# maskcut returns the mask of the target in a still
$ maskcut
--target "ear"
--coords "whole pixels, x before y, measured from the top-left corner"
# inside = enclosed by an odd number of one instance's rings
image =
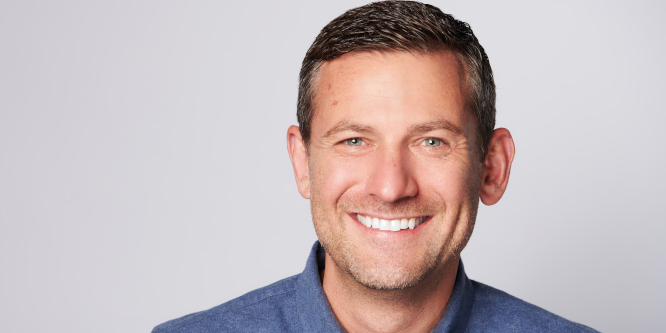
[[[306,199],[310,199],[310,185],[308,165],[308,158],[305,144],[303,141],[299,128],[293,125],[289,127],[287,134],[287,146],[289,155],[292,165],[299,193]]]
[[[482,202],[487,205],[493,205],[499,201],[507,187],[512,163],[515,153],[515,148],[513,140],[509,131],[504,128],[499,128],[494,131],[490,141],[487,154],[484,160],[481,181],[480,197]]]

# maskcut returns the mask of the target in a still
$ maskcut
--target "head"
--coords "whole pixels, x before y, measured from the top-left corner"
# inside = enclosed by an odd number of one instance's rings
[[[471,236],[480,197],[487,205],[498,201],[506,187],[513,151],[510,134],[504,129],[494,131],[495,97],[492,75],[487,57],[467,24],[461,22],[431,6],[413,2],[381,2],[350,10],[326,25],[307,53],[301,71],[298,107],[299,128],[292,126],[288,132],[288,146],[300,194],[310,199],[316,233],[335,266],[362,285],[375,289],[400,289],[417,285],[426,278],[440,274],[459,254]]]
[[[410,1],[386,1],[373,3],[347,11],[323,28],[307,52],[302,64],[299,79],[299,89],[297,105],[297,119],[303,140],[309,145],[311,130],[311,122],[315,112],[316,83],[321,65],[348,53],[376,51],[381,52],[391,52],[402,51],[414,53],[429,53],[445,50],[451,51],[461,63],[464,74],[464,83],[465,107],[476,119],[478,146],[480,157],[484,157],[495,126],[495,104],[496,94],[492,71],[487,55],[467,23],[459,21],[431,5]]]

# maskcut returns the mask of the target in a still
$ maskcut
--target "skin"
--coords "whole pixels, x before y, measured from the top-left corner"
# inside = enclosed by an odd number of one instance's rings
[[[496,203],[505,191],[515,150],[509,130],[499,129],[494,131],[485,160],[481,160],[477,146],[476,120],[465,107],[464,70],[457,58],[449,51],[423,54],[403,52],[359,52],[347,54],[322,65],[316,87],[309,153],[296,125],[289,127],[287,137],[288,149],[300,195],[310,200],[315,230],[327,253],[322,278],[323,287],[335,316],[348,332],[429,332],[435,327],[444,312],[454,286],[460,251],[464,248],[472,232],[479,200],[488,205]],[[357,213],[367,216],[389,219],[427,216],[427,220],[413,230],[385,231],[365,227],[356,218]]]

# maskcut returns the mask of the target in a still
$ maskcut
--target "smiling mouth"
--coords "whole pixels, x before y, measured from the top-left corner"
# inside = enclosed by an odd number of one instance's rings
[[[384,219],[380,219],[376,217],[370,217],[364,216],[360,214],[356,214],[357,220],[362,224],[369,228],[379,229],[385,231],[398,231],[406,229],[410,229],[412,230],[417,226],[427,220],[427,216],[415,217],[407,219],[408,218],[388,220]]]

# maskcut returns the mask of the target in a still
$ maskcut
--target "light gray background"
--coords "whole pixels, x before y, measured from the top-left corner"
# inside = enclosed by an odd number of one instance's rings
[[[216,305],[277,280],[301,272],[315,235],[310,220],[309,203],[298,195],[285,146],[286,128],[294,123],[298,73],[305,51],[323,25],[363,1],[240,2],[206,1],[3,1],[0,11],[0,332],[146,332],[163,321]],[[469,276],[556,313],[606,332],[657,332],[663,329],[665,265],[665,117],[664,4],[657,1],[501,1],[434,1],[442,10],[470,23],[490,58],[498,89],[498,126],[511,129],[518,149],[508,190],[500,204],[480,209],[476,229],[463,257]]]

